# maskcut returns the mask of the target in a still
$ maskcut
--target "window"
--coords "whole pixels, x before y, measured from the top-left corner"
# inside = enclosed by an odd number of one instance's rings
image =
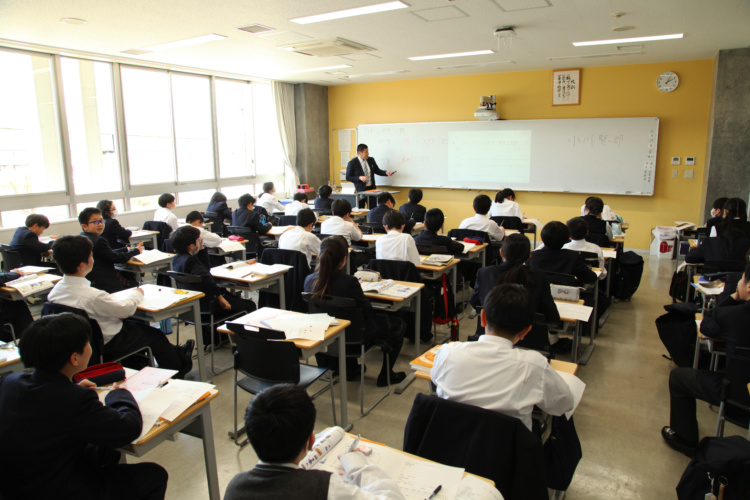
[[[177,197],[178,205],[204,205],[207,207],[211,196],[217,191],[214,189],[208,189],[210,190],[205,190],[182,192],[178,193]],[[201,210],[205,210],[205,206],[204,208]]]
[[[220,178],[228,178],[255,175],[254,165],[252,92],[250,83],[217,79],[215,83],[220,173]]]
[[[66,189],[59,136],[59,123],[52,74],[51,56],[0,51],[0,67],[4,76],[0,80],[0,194],[7,195],[63,191]]]
[[[171,74],[171,83],[177,158],[177,170],[179,182],[214,179],[214,163],[210,87],[210,81],[208,77],[177,74]]]
[[[19,210],[3,211],[0,215],[2,222],[2,227],[7,228],[24,226],[27,216],[35,213],[47,216],[50,222],[59,222],[69,218],[69,210],[67,205],[57,205],[59,206],[39,207]]]
[[[237,199],[242,195],[247,193],[255,195],[255,185],[249,184],[251,185],[233,186],[227,186],[222,188],[221,191],[228,199],[228,205],[232,206],[237,204]]]
[[[156,195],[152,196],[148,196],[131,198],[130,201],[131,211],[155,210],[160,208],[158,204],[158,199],[160,195]]]
[[[77,218],[77,214],[81,212],[84,208],[93,207],[97,207],[98,201],[89,202],[81,203],[76,204],[76,214],[73,215]],[[115,199],[111,200],[115,205],[118,212],[122,212],[124,205],[122,199]]]
[[[284,175],[284,163],[282,150],[276,118],[276,112],[270,85],[266,84],[252,83],[253,94],[254,136],[256,148],[257,175]]]
[[[61,67],[74,184],[76,194],[88,194],[106,191],[120,191],[121,183],[111,65],[106,63],[65,58],[61,58]]]

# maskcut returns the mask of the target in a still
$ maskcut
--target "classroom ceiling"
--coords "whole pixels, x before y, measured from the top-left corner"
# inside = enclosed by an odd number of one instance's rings
[[[311,24],[291,23],[292,18],[379,3],[387,0],[134,0],[0,0],[0,45],[23,47],[26,43],[131,60],[210,70],[214,72],[299,83],[306,82],[329,86],[368,82],[470,74],[705,59],[713,58],[718,50],[750,46],[750,0],[403,0],[409,8]],[[338,37],[375,49],[355,55],[316,57],[278,49],[286,43]],[[198,45],[153,52],[135,56],[123,52],[210,33],[228,37]],[[613,45],[574,47],[571,42],[668,34],[684,33],[684,39]],[[417,61],[407,57],[482,50],[494,50],[493,54]],[[235,28],[257,23],[274,29],[255,35]],[[504,41],[495,36],[495,29],[512,26],[517,36]],[[87,22],[79,25],[62,24],[61,18],[79,18]],[[344,64],[352,67],[304,72],[299,71]],[[626,31],[612,31],[622,27],[634,27]]]

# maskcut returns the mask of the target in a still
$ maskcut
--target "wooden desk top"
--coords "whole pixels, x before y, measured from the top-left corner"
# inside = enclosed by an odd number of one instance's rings
[[[485,242],[480,245],[477,245],[466,253],[474,253],[478,252],[483,249],[488,247],[489,245],[490,244]]]
[[[135,237],[144,236],[149,236],[154,235],[160,233],[157,231],[155,231],[138,229],[136,230],[132,230],[131,238]]]
[[[259,328],[268,328],[260,322],[266,319],[274,318],[282,314],[303,314],[296,312],[283,310],[275,308],[264,307],[232,321],[234,323],[242,323]],[[329,326],[325,333],[325,339],[327,340],[332,336],[342,331],[351,324],[348,320],[337,318],[338,325]],[[300,349],[310,349],[319,345],[321,341],[308,340],[302,339],[288,340],[292,342]],[[223,323],[217,330],[222,333],[233,334]]]
[[[409,299],[418,292],[418,291],[407,297],[397,297],[379,294],[377,293],[371,293],[365,292],[365,297],[372,300],[375,299],[375,300],[379,299],[384,301],[395,302],[402,302]],[[419,283],[399,281],[394,281],[394,283],[401,285],[419,288],[420,290],[425,287],[425,283]]]
[[[6,358],[5,361],[0,362],[0,372],[4,368],[13,364],[21,362],[18,347],[12,346],[12,342],[7,344],[13,347],[8,348],[4,348],[0,349],[0,356]]]
[[[610,241],[614,243],[624,243],[625,239],[623,235],[619,235],[614,237],[610,240]]]
[[[276,237],[280,236],[282,234],[288,230],[294,228],[292,227],[297,227],[292,225],[293,226],[274,226],[267,232],[263,235],[268,235]]]
[[[133,266],[145,266],[160,265],[169,262],[177,254],[165,254],[168,256],[164,258],[147,264],[132,258],[125,263]]]
[[[210,269],[211,275],[218,278],[239,283],[244,283],[248,284],[261,282],[267,279],[273,278],[279,275],[284,274],[288,272],[290,268],[286,268],[282,271],[267,276],[255,275],[255,274],[246,276],[241,278],[232,277],[221,275],[216,274],[215,271],[218,268],[223,266],[218,266]],[[256,261],[246,261],[249,263],[253,263]]]
[[[369,242],[374,242],[379,238],[385,236],[385,234],[379,233],[375,233],[373,234],[363,234],[361,239],[360,240],[360,241]]]
[[[439,272],[444,271],[458,264],[462,260],[454,258],[451,262],[445,265],[441,266],[429,265],[421,264],[416,266],[417,270],[431,271],[435,271]]]

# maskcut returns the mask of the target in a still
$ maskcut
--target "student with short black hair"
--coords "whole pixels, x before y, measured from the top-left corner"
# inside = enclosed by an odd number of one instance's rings
[[[581,283],[594,283],[597,279],[596,274],[587,267],[585,262],[577,252],[562,247],[569,241],[569,231],[566,225],[558,221],[551,221],[544,226],[541,232],[541,236],[544,246],[532,252],[529,261],[530,266],[544,271],[575,276]]]
[[[368,212],[368,220],[370,223],[383,224],[383,219],[386,213],[395,208],[395,200],[391,194],[386,192],[384,192],[377,196],[377,206]],[[410,234],[416,222],[413,220],[408,220],[404,229],[405,233]]]
[[[265,234],[271,229],[272,225],[270,222],[261,222],[261,215],[253,210],[256,200],[251,194],[245,193],[238,198],[239,208],[232,213],[232,225],[249,228],[261,235]]]
[[[298,212],[303,209],[309,209],[308,201],[308,197],[306,193],[295,193],[292,203],[288,204],[284,209],[284,215],[290,216],[297,215]]]
[[[118,212],[114,202],[110,200],[100,200],[95,206],[100,210],[105,222],[105,227],[101,237],[106,239],[112,249],[116,249],[126,247],[129,239],[133,232],[123,227],[116,218]]]
[[[497,192],[494,201],[491,206],[489,212],[490,217],[502,216],[511,217],[517,217],[523,220],[523,213],[515,199],[515,194],[513,190],[509,188],[506,188]]]
[[[423,193],[421,189],[417,188],[412,188],[408,194],[408,202],[400,206],[399,210],[406,218],[408,220],[412,219],[417,222],[424,222],[425,214],[427,210],[423,205],[419,204],[423,197]]]
[[[368,464],[366,456],[359,448],[349,451],[340,457],[347,483],[337,475],[325,471],[300,469],[299,464],[314,444],[316,437],[313,432],[316,416],[316,409],[312,400],[305,390],[290,384],[281,384],[270,388],[257,395],[248,406],[245,417],[245,426],[248,438],[259,460],[258,464],[251,470],[236,475],[229,484],[224,495],[224,500],[243,500],[251,498],[297,498],[303,491],[305,497],[313,499],[347,499],[368,500],[385,499],[403,500],[404,498],[395,482],[378,466]]]
[[[270,216],[275,211],[283,212],[285,208],[273,195],[276,191],[275,187],[273,182],[265,182],[263,185],[263,194],[258,199],[257,206],[264,208]]]
[[[227,236],[224,221],[232,219],[232,209],[228,207],[226,195],[218,191],[212,195],[206,210],[206,211],[216,213],[218,215],[214,218],[210,218],[210,221],[214,223],[214,230],[218,235]]]
[[[602,250],[598,245],[586,241],[585,238],[589,233],[588,223],[583,217],[575,217],[567,221],[567,225],[569,232],[569,241],[564,244],[562,248],[582,252],[587,252],[596,254],[598,261],[598,267],[602,270],[598,280],[603,280],[607,277],[607,272]]]
[[[191,339],[179,347],[172,345],[161,330],[156,329],[140,321],[124,321],[120,318],[128,318],[134,314],[138,306],[143,300],[143,291],[139,288],[134,288],[122,293],[115,295],[93,288],[86,277],[94,266],[93,246],[88,238],[78,235],[68,235],[57,239],[53,248],[53,257],[64,274],[63,279],[56,284],[47,297],[50,302],[84,310],[90,318],[98,323],[102,331],[105,361],[112,360],[141,348],[150,347],[160,367],[179,371],[176,378],[181,378],[192,369],[191,355],[195,342]],[[121,363],[129,365],[128,358]],[[142,368],[134,364],[134,368]]]
[[[203,244],[205,248],[216,248],[222,243],[222,239],[219,234],[208,231],[203,228],[205,220],[200,211],[191,211],[186,216],[186,224],[199,229],[201,237],[203,240]]]
[[[496,224],[495,222],[489,219],[487,215],[492,203],[490,199],[487,195],[481,194],[475,197],[473,201],[473,207],[475,212],[475,216],[463,220],[459,225],[459,229],[469,229],[487,232],[492,240],[497,241],[501,241],[504,236],[504,229]]]
[[[415,266],[420,264],[421,262],[414,238],[409,234],[403,232],[406,224],[404,216],[401,212],[391,209],[383,216],[383,224],[387,232],[386,234],[376,240],[376,258],[386,260],[407,261],[412,262]]]
[[[278,247],[282,249],[299,251],[304,254],[310,266],[313,254],[319,253],[320,239],[311,232],[317,220],[316,214],[310,208],[306,208],[299,211],[296,215],[296,226],[284,232],[279,238]]]
[[[0,378],[0,439],[5,447],[13,452],[0,454],[0,467],[12,480],[4,481],[2,494],[6,500],[48,498],[74,498],[84,500],[132,499],[152,500],[164,498],[168,477],[167,473],[161,466],[151,463],[119,464],[120,453],[114,450],[137,440],[142,428],[142,419],[137,402],[127,389],[115,388],[107,393],[103,406],[92,383],[86,379],[79,384],[72,383],[73,376],[87,367],[92,351],[90,346],[91,328],[86,318],[70,313],[42,317],[32,324],[24,334],[19,347],[21,358],[27,368],[34,368],[34,373],[13,373]]]
[[[348,245],[353,241],[360,241],[363,234],[351,217],[352,208],[350,202],[344,199],[336,199],[332,204],[332,216],[323,221],[321,225],[321,234],[328,235],[340,235],[344,237]]]
[[[428,210],[425,214],[424,222],[426,229],[422,233],[415,237],[415,243],[419,245],[426,245],[441,246],[445,247],[448,253],[456,255],[464,253],[464,246],[459,242],[453,240],[447,236],[438,234],[444,223],[445,218],[442,210],[436,208]]]
[[[730,232],[734,232],[739,233],[746,237],[750,237],[750,224],[747,219],[747,204],[740,198],[730,198],[725,202],[724,211],[723,222],[716,226],[718,237]]]
[[[718,231],[714,228],[721,224],[724,220],[723,216],[724,214],[724,206],[729,198],[723,197],[715,199],[712,205],[711,214],[711,218],[707,220],[705,226],[709,231],[710,236],[716,236]]]
[[[44,243],[40,242],[39,238],[50,225],[48,218],[41,214],[30,214],[25,221],[25,225],[17,228],[9,244],[11,249],[21,254],[23,266],[42,266],[42,257],[48,256],[54,242]]]
[[[612,240],[613,234],[610,223],[603,219],[604,204],[601,198],[597,197],[589,197],[586,201],[585,208],[586,214],[582,217],[588,224],[588,229],[590,233],[607,235],[606,236],[608,240]]]
[[[159,196],[158,201],[160,208],[155,211],[153,218],[154,221],[164,222],[174,230],[180,225],[177,216],[172,212],[176,205],[175,196],[169,193],[165,193]]]
[[[333,191],[332,187],[328,185],[321,185],[318,190],[318,197],[314,201],[314,209],[322,209],[331,210],[331,206],[333,202],[330,197],[332,195]]]

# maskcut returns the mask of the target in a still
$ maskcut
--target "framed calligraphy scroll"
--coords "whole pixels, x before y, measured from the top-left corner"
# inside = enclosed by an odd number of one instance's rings
[[[553,70],[552,101],[552,106],[563,105],[580,105],[581,68],[571,69]]]

